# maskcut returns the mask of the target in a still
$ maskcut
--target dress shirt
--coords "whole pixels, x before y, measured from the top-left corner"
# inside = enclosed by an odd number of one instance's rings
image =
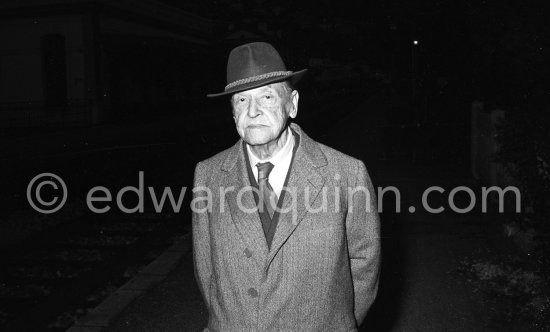
[[[283,148],[270,158],[265,160],[258,159],[251,150],[250,146],[247,143],[247,151],[251,167],[257,182],[258,180],[258,168],[256,167],[257,163],[271,162],[274,166],[269,175],[268,181],[276,195],[279,197],[284,186],[285,181],[292,159],[293,150],[295,141],[292,131],[287,128],[287,139]]]

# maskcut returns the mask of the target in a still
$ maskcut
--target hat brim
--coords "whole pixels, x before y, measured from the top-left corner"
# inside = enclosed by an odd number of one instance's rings
[[[268,78],[239,85],[231,88],[223,92],[219,93],[207,94],[207,97],[213,98],[214,97],[219,97],[229,95],[236,93],[256,88],[267,85],[273,83],[289,80],[291,80],[292,84],[296,84],[304,75],[307,69],[302,69],[304,70],[297,71],[287,75],[280,76]]]

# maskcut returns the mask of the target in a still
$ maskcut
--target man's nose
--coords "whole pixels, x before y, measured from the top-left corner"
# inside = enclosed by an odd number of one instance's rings
[[[248,116],[252,118],[258,116],[260,113],[261,115],[261,111],[258,107],[257,103],[254,101],[252,101],[249,106],[248,109]]]

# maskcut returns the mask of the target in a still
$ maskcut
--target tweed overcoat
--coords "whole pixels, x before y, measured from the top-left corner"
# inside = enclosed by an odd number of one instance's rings
[[[300,137],[287,185],[279,220],[271,247],[267,246],[246,168],[242,139],[230,148],[196,165],[193,193],[193,246],[196,279],[209,312],[207,331],[355,331],[365,317],[377,293],[380,255],[379,220],[373,187],[363,162],[341,153],[309,138],[297,124],[290,126]]]

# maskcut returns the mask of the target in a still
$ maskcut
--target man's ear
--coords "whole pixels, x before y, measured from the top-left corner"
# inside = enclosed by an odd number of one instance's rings
[[[237,120],[234,106],[233,97],[233,95],[232,95],[229,100],[231,110],[232,114],[232,118],[236,124]]]
[[[290,110],[289,115],[290,118],[294,118],[296,117],[298,112],[298,108],[299,94],[297,90],[293,90],[290,97],[292,105],[292,109]]]

